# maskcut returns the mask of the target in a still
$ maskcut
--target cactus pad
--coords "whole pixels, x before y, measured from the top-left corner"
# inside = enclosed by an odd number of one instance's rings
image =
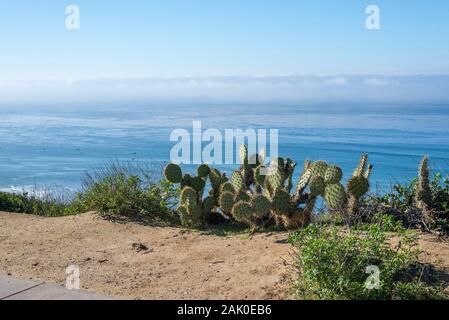
[[[182,180],[182,171],[179,165],[171,163],[167,165],[164,170],[164,175],[167,180],[172,183],[180,183]]]
[[[302,192],[307,186],[312,176],[312,170],[310,169],[306,169],[299,180],[296,187],[296,191],[298,194]]]
[[[244,144],[240,146],[239,153],[240,163],[243,164],[247,164],[248,160],[248,150],[246,146]]]
[[[182,177],[181,184],[181,188],[183,188],[185,186],[191,186],[192,176],[190,174],[186,174]]]
[[[220,173],[217,169],[211,169],[210,172],[209,177],[211,182],[212,188],[217,190],[219,189],[222,182],[222,177]]]
[[[319,176],[314,176],[310,179],[309,186],[311,195],[315,197],[321,195],[323,195],[325,190],[326,185],[323,177]]]
[[[243,192],[240,192],[234,196],[234,202],[236,203],[240,201],[250,202],[251,198],[250,197],[247,193]]]
[[[361,158],[359,162],[358,166],[353,173],[353,176],[356,177],[362,177],[365,171],[366,166],[368,159],[368,155],[366,154],[362,154]]]
[[[271,160],[270,166],[275,168],[276,169],[280,170],[284,168],[285,166],[285,162],[283,158],[278,157],[272,161]]]
[[[233,193],[235,192],[234,189],[233,185],[229,182],[227,182],[223,183],[220,187],[220,193],[227,192]]]
[[[198,177],[193,177],[191,181],[191,187],[199,194],[201,194],[205,186],[205,182],[202,178]]]
[[[197,173],[200,178],[203,178],[210,174],[210,169],[208,165],[204,164],[201,164],[197,169]]]
[[[284,190],[280,189],[279,189],[275,191],[272,201],[272,209],[278,214],[285,214],[285,215],[289,214],[291,205],[290,204],[290,197],[289,193]]]
[[[177,212],[180,217],[182,225],[186,225],[188,224],[189,214],[187,208],[183,206],[179,206],[181,207],[178,207]]]
[[[263,185],[264,185],[266,177],[266,174],[262,174],[261,171],[264,170],[266,171],[267,169],[263,166],[259,166],[255,169],[254,173],[254,177],[257,183],[262,186]]]
[[[235,192],[240,192],[243,188],[243,179],[242,174],[238,171],[234,171],[232,175],[231,181],[234,188]]]
[[[199,223],[203,216],[203,210],[196,204],[195,204],[188,209],[190,219],[196,224]]]
[[[234,204],[234,196],[232,193],[228,192],[223,192],[220,196],[220,201],[219,199],[220,207],[225,213],[230,213]]]
[[[346,196],[346,192],[343,186],[339,183],[334,183],[336,184],[330,184],[326,186],[324,197],[326,202],[327,207],[334,210],[343,208],[347,198]]]
[[[203,202],[203,210],[205,214],[207,214],[211,212],[214,208],[215,204],[215,199],[212,197],[209,196],[205,198]]]
[[[254,214],[258,217],[262,217],[266,215],[270,211],[271,207],[271,203],[270,202],[265,196],[261,195],[257,195],[251,199],[251,203],[253,210]]]
[[[180,194],[181,204],[183,205],[188,203],[189,205],[190,206],[197,202],[197,196],[198,198],[196,191],[192,188],[187,186],[182,189]]]
[[[252,214],[252,210],[251,206],[248,202],[242,201],[238,201],[233,207],[232,212],[232,216],[238,221],[245,221],[249,218],[250,218]]]
[[[341,168],[337,166],[333,165],[329,166],[328,167],[324,177],[326,185],[327,184],[332,184],[339,183],[342,178],[343,174],[343,172]]]
[[[275,190],[278,188],[281,188],[283,185],[283,180],[281,172],[278,170],[272,170],[274,171],[269,173],[268,179],[274,191]]]
[[[314,176],[319,176],[324,178],[328,165],[325,161],[319,160],[313,163],[311,167],[313,177]]]
[[[369,191],[369,183],[367,179],[363,177],[356,176],[351,178],[348,182],[348,189],[349,193],[357,198],[359,198]]]

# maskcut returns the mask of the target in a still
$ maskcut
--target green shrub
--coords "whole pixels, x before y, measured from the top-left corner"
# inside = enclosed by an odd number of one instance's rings
[[[98,168],[92,173],[86,175],[83,185],[83,190],[77,194],[71,205],[72,210],[83,212],[94,210],[103,215],[157,215],[161,217],[170,213],[170,209],[174,206],[173,199],[177,196],[176,190],[171,183],[164,181],[156,182],[151,179],[149,174],[141,165],[135,164],[125,164],[116,162],[112,162]]]
[[[68,215],[73,213],[72,208],[61,198],[49,193],[39,197],[31,195],[28,193],[16,194],[14,193],[0,192],[0,210],[8,212],[24,213],[50,217]]]
[[[351,226],[353,230],[365,231],[370,229],[374,225],[378,226],[382,232],[405,232],[402,221],[395,220],[393,216],[385,214],[379,213],[374,214],[369,223],[358,223]]]
[[[416,238],[404,232],[399,234],[399,245],[395,246],[390,245],[386,233],[377,225],[372,224],[363,232],[339,228],[334,226],[324,226],[311,225],[290,235],[289,239],[299,250],[297,265],[300,271],[300,275],[294,286],[298,298],[303,299],[419,299],[441,298],[445,297],[435,288],[421,283],[414,276],[418,260],[418,251],[416,245]],[[370,276],[366,269],[371,266],[376,266],[379,271],[379,288],[371,288],[365,284]]]
[[[101,215],[148,215],[169,218],[175,203],[177,191],[170,182],[153,180],[152,176],[153,170],[145,164],[126,163],[114,161],[105,164],[88,173],[84,178],[82,190],[75,195],[70,197],[56,190],[48,189],[41,190],[37,188],[32,194],[25,193],[19,194],[0,192],[0,210],[10,212],[25,213],[51,217],[77,214],[89,211],[96,211]]]
[[[417,178],[407,183],[394,185],[391,192],[381,195],[373,195],[366,199],[362,206],[362,210],[365,214],[364,219],[369,222],[378,214],[391,217],[396,221],[401,221],[406,228],[420,228],[426,230],[432,230],[447,233],[449,232],[449,178],[443,178],[442,173],[436,173],[430,184],[430,207],[428,212],[431,219],[426,219],[422,212],[416,205],[416,190]]]

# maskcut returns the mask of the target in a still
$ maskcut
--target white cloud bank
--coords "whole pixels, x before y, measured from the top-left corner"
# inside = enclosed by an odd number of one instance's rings
[[[0,105],[29,104],[61,104],[127,102],[136,101],[188,101],[259,102],[282,101],[331,101],[335,100],[389,102],[415,102],[432,101],[449,102],[449,75],[423,75],[403,76],[355,75],[348,76],[342,75],[325,76],[313,75],[305,76],[239,76],[205,77],[151,78],[119,79],[90,79],[78,80],[68,79],[61,81],[56,80],[38,81],[0,81]]]

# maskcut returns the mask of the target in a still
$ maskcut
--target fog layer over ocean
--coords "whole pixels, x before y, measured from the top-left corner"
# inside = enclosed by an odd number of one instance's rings
[[[432,168],[449,173],[449,105],[394,105],[388,104],[376,105],[334,104],[322,105],[276,104],[266,105],[215,104],[198,106],[168,105],[73,108],[0,108],[0,190],[26,190],[34,185],[59,186],[73,191],[79,189],[83,173],[109,160],[169,162],[170,150],[175,143],[169,140],[171,130],[180,128],[192,131],[192,121],[201,121],[203,129],[216,128],[221,130],[254,128],[279,129],[280,154],[298,161],[300,169],[304,159],[322,159],[342,166],[346,175],[351,174],[362,152],[368,152],[374,168],[371,184],[385,191],[393,183],[407,180],[415,176],[420,159],[425,154],[430,154]],[[231,166],[222,166],[223,170],[231,170]]]

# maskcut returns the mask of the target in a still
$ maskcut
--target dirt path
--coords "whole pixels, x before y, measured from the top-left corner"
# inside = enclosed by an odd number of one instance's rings
[[[249,239],[248,235],[240,235],[225,237],[210,235],[203,235],[197,232],[186,232],[179,228],[143,226],[135,223],[122,224],[106,221],[90,213],[71,217],[51,218],[43,218],[29,215],[5,213],[0,212],[0,273],[20,277],[28,277],[56,283],[64,283],[66,277],[65,270],[68,265],[77,265],[81,270],[81,288],[104,294],[135,299],[280,299],[290,298],[287,294],[293,272],[286,261],[292,262],[291,254],[294,248],[282,241],[286,239],[287,234],[258,234]]]

